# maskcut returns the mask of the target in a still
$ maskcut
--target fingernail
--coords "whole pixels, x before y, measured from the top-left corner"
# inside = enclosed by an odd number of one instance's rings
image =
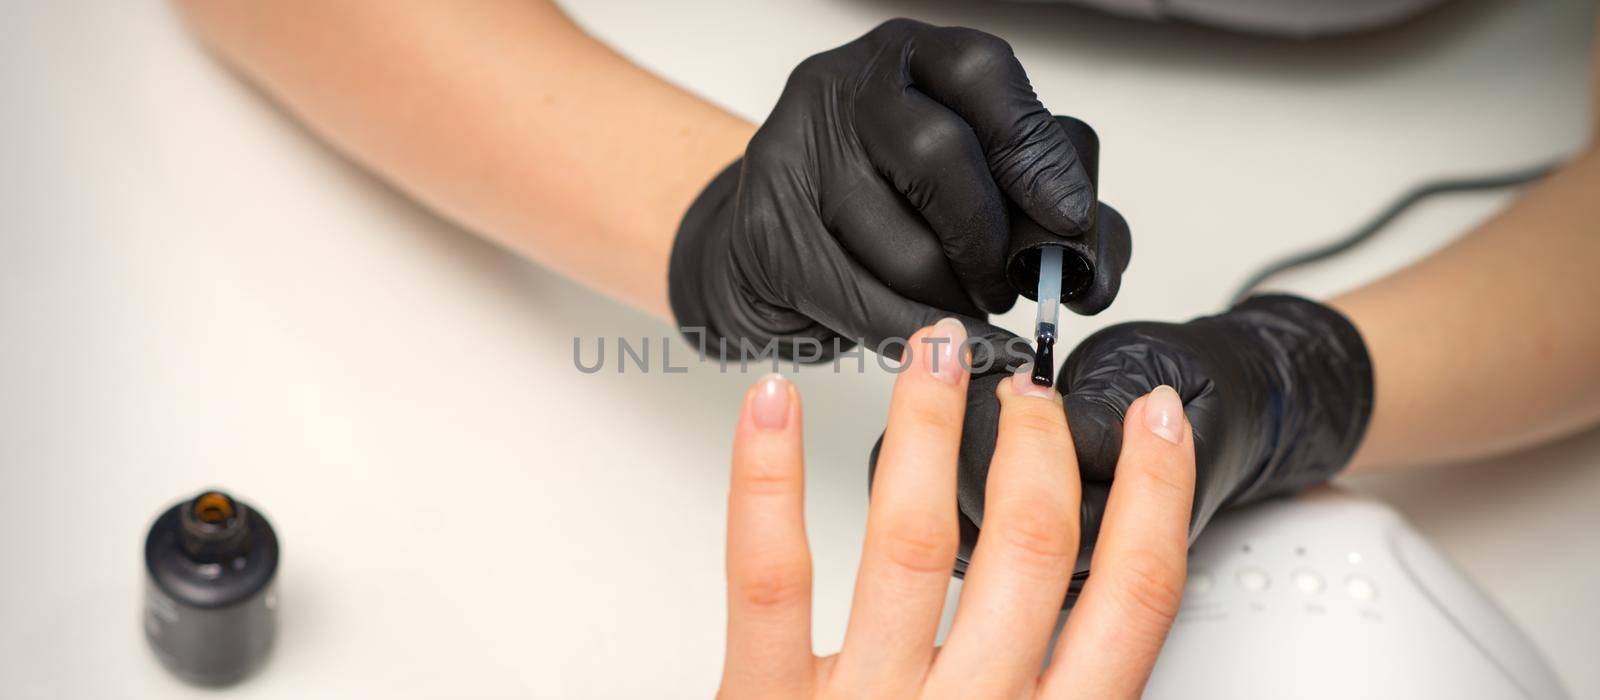
[[[1183,407],[1179,395],[1170,386],[1161,385],[1149,394],[1144,409],[1144,421],[1148,430],[1173,444],[1180,443],[1184,422]]]
[[[789,382],[779,374],[767,374],[758,380],[751,408],[753,423],[762,430],[780,430],[786,427],[790,411],[790,401]]]
[[[1053,389],[1034,383],[1032,379],[1032,363],[1025,363],[1015,371],[1011,380],[1013,391],[1018,394],[1050,399],[1054,393]]]
[[[927,358],[926,367],[932,375],[945,382],[953,384],[957,382],[965,368],[961,366],[960,357],[967,335],[964,325],[955,318],[947,317],[937,322],[930,333],[922,339],[919,353]]]

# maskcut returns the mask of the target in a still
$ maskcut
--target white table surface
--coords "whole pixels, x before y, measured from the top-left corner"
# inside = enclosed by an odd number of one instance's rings
[[[142,538],[149,519],[175,499],[215,483],[263,506],[283,539],[281,639],[267,669],[229,697],[707,697],[716,685],[722,646],[721,538],[729,432],[745,377],[698,365],[688,375],[581,375],[571,363],[573,337],[667,335],[669,329],[487,245],[428,214],[323,148],[198,50],[161,2],[72,1],[0,4],[0,139],[0,694],[9,697],[207,697],[172,680],[146,652],[138,623]],[[1244,274],[1271,256],[1344,231],[1408,184],[1433,175],[1513,167],[1575,150],[1588,122],[1589,2],[1464,2],[1396,32],[1314,44],[1244,39],[1196,29],[1142,25],[1050,6],[896,0],[805,2],[586,0],[569,3],[579,21],[642,63],[756,120],[768,110],[793,64],[897,14],[985,28],[1012,40],[1047,105],[1089,120],[1103,135],[1102,193],[1131,219],[1139,246],[1119,301],[1099,318],[1067,321],[1065,345],[1106,324],[1137,318],[1180,319],[1214,309]],[[1464,467],[1354,482],[1396,504],[1523,624],[1578,696],[1600,696],[1600,542],[1600,432],[1528,454]],[[890,377],[821,371],[794,374],[806,397],[818,648],[836,649],[843,630],[864,516],[865,455],[881,424]],[[1287,281],[1290,289],[1323,295],[1384,273],[1439,246],[1505,201],[1492,195],[1432,204],[1350,258]],[[1003,321],[1022,330],[1033,307],[1023,304]]]

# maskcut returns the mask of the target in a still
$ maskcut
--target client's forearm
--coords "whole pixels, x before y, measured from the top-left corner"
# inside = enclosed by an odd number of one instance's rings
[[[323,0],[184,0],[180,4],[192,27],[222,56],[333,145],[423,203],[464,226],[631,305],[667,319],[666,265],[677,222],[690,202],[718,170],[741,154],[755,127],[633,65],[581,31],[552,2],[520,0],[342,2]]]
[[[1527,192],[1516,204],[1468,236],[1414,266],[1329,302],[1348,316],[1365,337],[1374,363],[1376,404],[1368,433],[1351,469],[1389,467],[1484,456],[1542,442],[1600,423],[1600,268],[1600,152],[1591,152]]]

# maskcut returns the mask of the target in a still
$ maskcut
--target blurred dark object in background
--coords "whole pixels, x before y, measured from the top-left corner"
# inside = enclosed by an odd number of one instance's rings
[[[1406,21],[1442,4],[1446,0],[1026,0],[1033,2],[1054,2],[1087,6],[1122,16],[1150,20],[1187,22],[1247,33],[1305,38],[1349,34],[1372,30]]]

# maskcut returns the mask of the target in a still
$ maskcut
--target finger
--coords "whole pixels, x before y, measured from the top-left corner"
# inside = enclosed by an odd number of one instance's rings
[[[779,375],[767,375],[747,392],[735,434],[732,476],[729,494],[726,563],[728,598],[727,647],[722,682],[725,693],[732,697],[778,697],[808,695],[814,676],[810,634],[811,564],[803,519],[803,469],[801,411],[798,392]]]
[[[928,684],[937,694],[968,697],[1016,697],[1033,686],[1078,556],[1079,482],[1067,423],[1056,392],[1033,384],[1029,372],[1001,384],[998,391],[1001,408],[998,438],[988,477],[986,517],[949,636]]]
[[[965,331],[956,321],[947,319],[914,334],[908,353],[909,359],[895,384],[885,436],[871,495],[866,538],[844,644],[834,676],[843,687],[867,697],[899,696],[917,687],[926,673],[954,561],[958,538],[955,499],[955,464],[968,378],[955,353]]]
[[[961,550],[958,554],[957,570],[964,574],[969,564],[977,533],[983,522],[988,477],[999,431],[1000,403],[997,396],[998,387],[1003,382],[1012,380],[1012,372],[996,369],[987,374],[972,376],[969,385],[958,468],[958,506],[962,516],[963,530]],[[1092,547],[1106,499],[1110,474],[1108,469],[1105,484],[1083,477],[1082,518],[1079,571],[1086,572]],[[881,446],[881,437],[878,445],[873,449],[869,466],[869,479]],[[1068,426],[1076,426],[1069,410]],[[1082,456],[1083,448],[1079,445],[1076,452]],[[1019,347],[1019,351],[1026,352],[1027,347]],[[1079,439],[1074,432],[1073,443]]]
[[[862,91],[855,110],[858,133],[871,161],[919,211],[938,238],[957,278],[976,304],[987,313],[1000,313],[1010,308],[1018,296],[1005,280],[1004,267],[1010,232],[1007,209],[978,140],[971,127],[954,112],[918,91],[902,73],[890,72]]]
[[[1064,406],[1078,464],[1083,490],[1081,508],[1080,553],[1079,572],[1088,571],[1089,556],[1094,544],[1121,442],[1122,414],[1074,393],[1064,397]],[[1001,381],[1011,381],[1011,375],[997,373],[973,377],[969,391],[959,464],[958,501],[962,514],[980,528],[983,524],[987,481],[999,426],[1000,405],[995,394]],[[1066,388],[1066,371],[1058,388]],[[1105,449],[1110,449],[1109,457],[1100,456]],[[1094,465],[1105,464],[1102,472]]]
[[[1192,435],[1177,393],[1163,385],[1128,409],[1121,454],[1088,581],[1064,631],[1042,687],[1044,698],[1136,697],[1141,693],[1179,608],[1186,569],[1188,523],[1193,495],[1195,467]]]
[[[824,193],[823,210],[824,224],[846,250],[876,277],[905,298],[958,313],[974,316],[985,314],[975,303],[952,266],[957,258],[951,256],[922,215],[897,191],[867,164],[861,164],[863,171],[840,186]]]
[[[960,541],[955,566],[956,576],[965,576],[977,539],[979,520],[982,513],[981,505],[970,512],[977,514],[977,520],[969,512],[969,500],[981,500],[985,491],[983,482],[987,477],[989,462],[992,456],[998,425],[998,401],[994,395],[997,381],[1011,377],[1009,372],[970,377],[968,387],[968,401],[963,424],[962,438],[958,461],[957,498]],[[868,484],[874,483],[876,471],[884,440],[881,434],[869,454]],[[981,395],[987,395],[987,402],[974,400]]]
[[[1089,229],[1096,196],[1087,171],[1066,132],[1039,101],[1024,70],[1007,42],[987,33],[962,27],[929,27],[916,35],[910,66],[911,78],[926,94],[958,114],[973,129],[986,156],[990,172],[998,186],[1036,222],[1057,234],[1068,235]]]

